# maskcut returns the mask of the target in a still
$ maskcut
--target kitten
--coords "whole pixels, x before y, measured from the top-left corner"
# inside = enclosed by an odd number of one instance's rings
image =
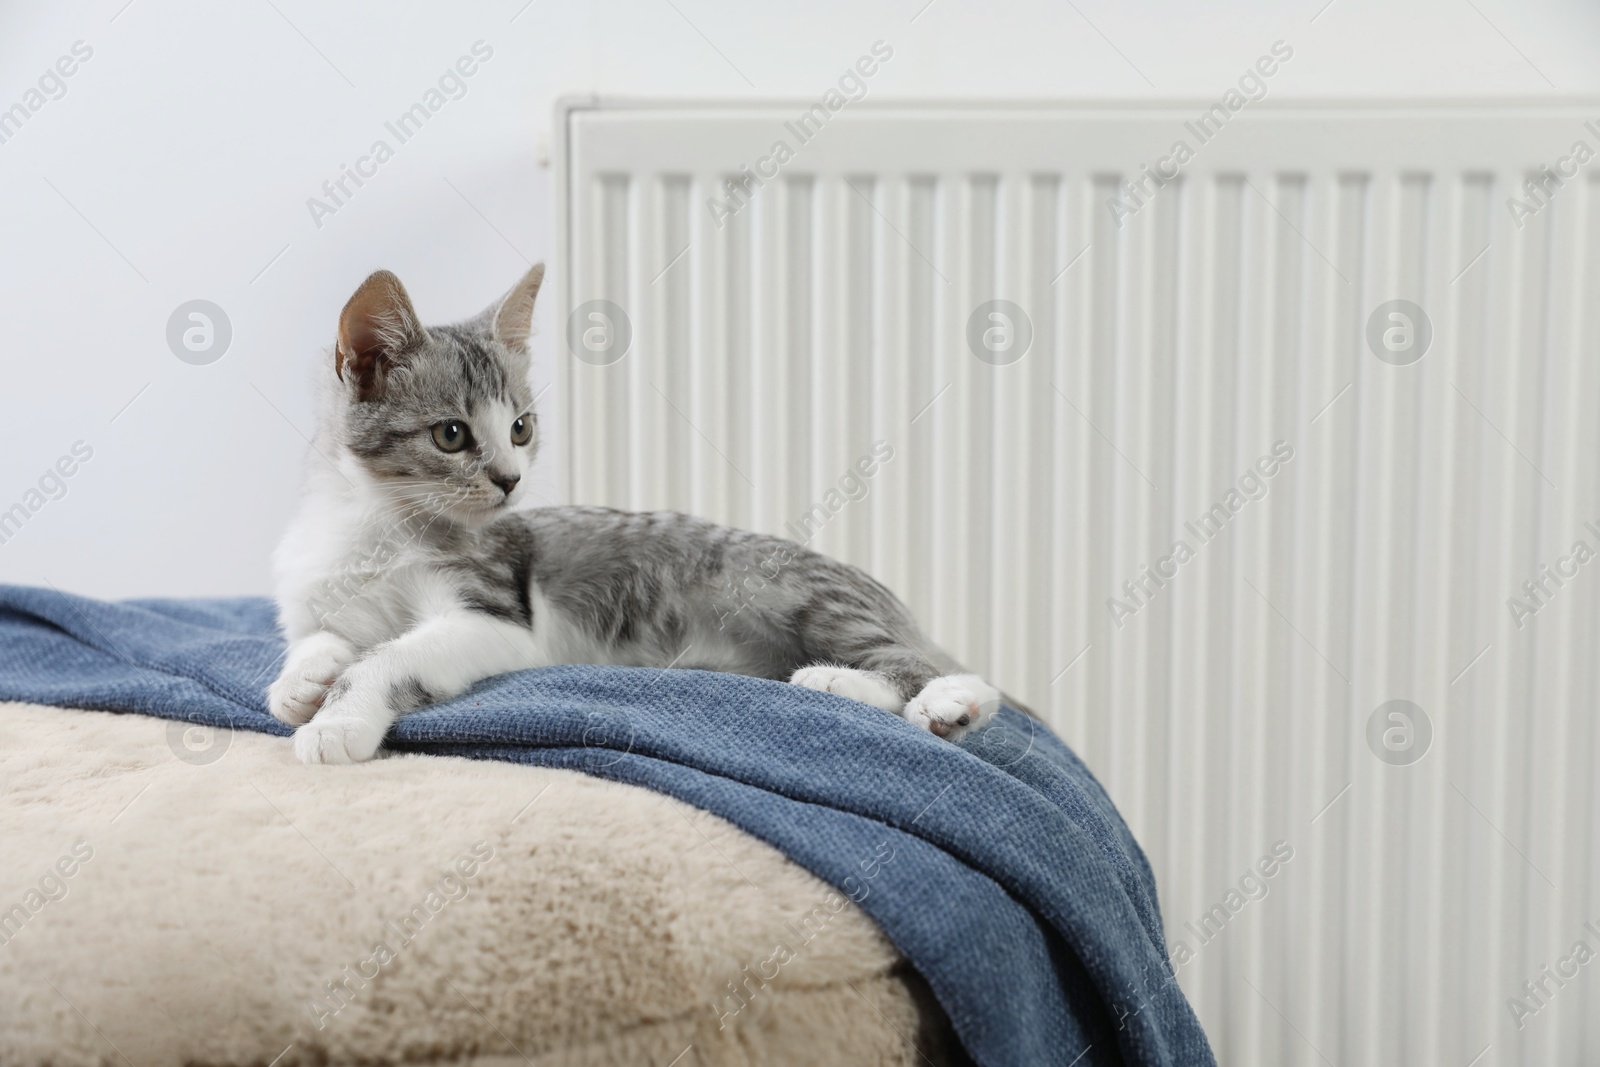
[[[307,763],[343,763],[371,759],[396,717],[455,696],[494,674],[563,662],[711,669],[777,679],[863,701],[951,740],[989,720],[1001,694],[931,645],[897,597],[862,571],[776,537],[730,529],[674,512],[630,513],[592,506],[513,510],[539,441],[530,388],[528,338],[544,265],[533,267],[502,300],[470,321],[424,328],[397,276],[380,270],[362,284],[341,312],[335,351],[322,373],[328,393],[303,504],[275,555],[278,609],[289,644],[285,666],[268,692],[270,713],[295,727],[294,750]]]

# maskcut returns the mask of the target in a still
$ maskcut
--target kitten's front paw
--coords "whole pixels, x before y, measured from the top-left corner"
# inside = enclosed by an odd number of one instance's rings
[[[999,692],[976,675],[966,674],[936,678],[929,682],[920,693],[905,705],[903,715],[909,722],[953,742],[964,734],[987,723],[998,709],[1001,697]]]
[[[358,716],[323,713],[297,729],[294,736],[294,749],[297,757],[306,764],[348,764],[368,761],[373,758],[383,738],[384,730],[380,725]]]
[[[319,635],[291,648],[283,670],[268,689],[268,710],[276,718],[287,725],[297,726],[310,720],[322,705],[328,691],[355,658],[354,651],[342,641],[329,635]]]
[[[790,678],[790,684],[838,695],[863,702],[886,711],[899,712],[901,703],[899,693],[881,676],[873,672],[834,666],[821,665],[799,668]]]
[[[308,721],[319,709],[328,690],[336,679],[337,675],[308,677],[297,674],[291,676],[287,671],[269,686],[268,695],[269,712],[277,719],[289,726],[297,726]]]

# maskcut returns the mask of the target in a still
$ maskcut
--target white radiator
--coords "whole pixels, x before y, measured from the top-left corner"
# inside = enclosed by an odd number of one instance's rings
[[[815,131],[793,125],[808,105],[599,104],[576,101],[559,109],[559,371],[550,400],[570,499],[637,509],[667,507],[794,537],[866,568],[902,595],[941,644],[1044,715],[1098,773],[1151,856],[1183,984],[1225,1064],[1600,1064],[1600,981],[1571,954],[1580,939],[1600,954],[1599,790],[1594,783],[1600,564],[1571,558],[1575,541],[1600,551],[1599,166],[1572,158],[1575,141],[1600,150],[1600,106],[1249,106],[1199,129],[1206,103],[1132,107],[848,105]],[[1193,150],[1170,183],[1119,191],[1123,179],[1174,171],[1177,140]],[[972,313],[991,299],[1023,309],[996,319]],[[729,194],[746,170],[775,176]]]

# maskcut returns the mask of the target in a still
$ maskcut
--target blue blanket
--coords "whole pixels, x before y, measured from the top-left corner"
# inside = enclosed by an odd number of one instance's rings
[[[562,666],[494,677],[460,698],[402,718],[386,741],[394,749],[562,767],[649,787],[719,815],[773,846],[856,901],[926,979],[973,1061],[985,1065],[1214,1064],[1203,1031],[1171,974],[1150,866],[1105,792],[1075,755],[1038,723],[1007,707],[983,730],[954,745],[853,701],[772,681],[698,671]],[[291,732],[265,712],[264,687],[274,678],[284,650],[271,604],[263,599],[102,602],[42,589],[0,586],[0,699],[127,712],[281,735]]]

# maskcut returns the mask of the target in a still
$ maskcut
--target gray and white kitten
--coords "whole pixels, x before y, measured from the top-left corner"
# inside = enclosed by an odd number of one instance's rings
[[[424,328],[397,276],[382,270],[365,280],[341,312],[335,352],[322,373],[328,392],[303,504],[275,555],[278,609],[289,644],[285,665],[268,692],[271,714],[297,729],[294,750],[307,763],[343,763],[371,759],[394,719],[504,672],[565,662],[710,669],[776,679],[862,701],[951,739],[992,717],[1001,695],[976,675],[966,673],[925,638],[901,601],[866,573],[777,537],[731,529],[674,512],[631,513],[594,506],[513,510],[538,444],[527,343],[544,268],[536,265],[500,302],[466,323]]]

